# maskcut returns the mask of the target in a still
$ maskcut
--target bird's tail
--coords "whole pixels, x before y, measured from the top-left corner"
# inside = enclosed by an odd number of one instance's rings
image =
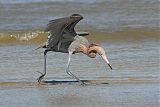
[[[46,42],[41,44],[37,47],[39,48],[34,49],[37,50],[41,48],[47,48],[47,46]]]

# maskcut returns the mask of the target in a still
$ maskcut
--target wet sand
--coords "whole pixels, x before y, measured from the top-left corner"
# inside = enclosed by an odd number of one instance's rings
[[[69,80],[61,81],[45,81],[40,85],[39,85],[35,82],[6,82],[0,83],[0,106],[3,107],[58,107],[158,107],[159,105],[159,89],[158,85],[159,85],[158,81],[156,81],[148,79],[144,80],[127,78],[124,80],[121,79],[117,80],[113,79],[99,80],[83,80],[89,85],[83,86],[81,86],[78,82]]]

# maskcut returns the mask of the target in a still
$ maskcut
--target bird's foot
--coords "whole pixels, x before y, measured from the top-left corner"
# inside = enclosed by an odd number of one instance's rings
[[[40,84],[45,75],[41,75],[38,79],[37,77],[38,84]]]
[[[81,82],[80,80],[81,84],[79,85],[84,86],[88,85],[84,82],[82,80]]]
[[[37,77],[38,84],[40,84],[42,79],[44,78],[45,74],[41,73],[42,72],[36,71],[42,75],[38,78]]]

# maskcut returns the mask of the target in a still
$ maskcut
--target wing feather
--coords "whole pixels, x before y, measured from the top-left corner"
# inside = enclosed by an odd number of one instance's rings
[[[47,32],[49,32],[49,37],[47,43],[49,48],[55,48],[55,47],[57,48],[58,43],[61,41],[63,41],[63,35],[66,33],[63,31],[68,31],[70,35],[68,36],[73,37],[69,39],[73,40],[73,39],[77,34],[74,29],[74,28],[76,25],[83,17],[63,17],[65,18],[61,18],[49,21],[45,30]],[[66,44],[68,45],[72,42],[70,41],[67,43]],[[67,45],[66,47],[68,47]]]

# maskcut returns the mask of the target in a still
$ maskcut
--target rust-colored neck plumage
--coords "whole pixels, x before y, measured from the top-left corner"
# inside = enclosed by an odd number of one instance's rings
[[[80,44],[82,45],[78,46],[80,47],[76,49],[76,53],[80,53],[80,52],[85,54],[91,58],[95,58],[99,49],[99,46],[96,44],[91,44],[88,46]]]

